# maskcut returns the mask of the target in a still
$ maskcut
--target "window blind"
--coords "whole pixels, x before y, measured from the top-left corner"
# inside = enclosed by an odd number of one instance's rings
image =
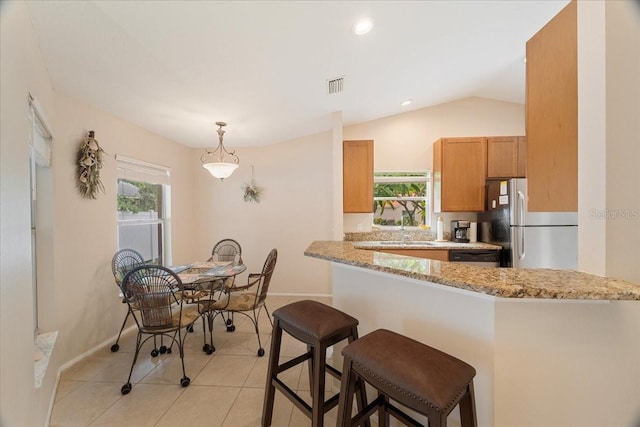
[[[120,155],[116,155],[117,178],[154,184],[170,185],[170,168],[130,158]]]
[[[51,164],[51,147],[53,135],[52,129],[46,117],[42,108],[36,98],[29,94],[29,103],[31,110],[32,129],[30,142],[33,150],[35,163],[40,166],[45,167],[49,167]]]

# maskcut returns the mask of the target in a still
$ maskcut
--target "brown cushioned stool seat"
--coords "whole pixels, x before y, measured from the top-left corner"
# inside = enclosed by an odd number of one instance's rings
[[[275,392],[276,388],[281,392],[312,420],[312,427],[323,426],[324,414],[339,403],[339,393],[325,401],[325,372],[339,379],[342,373],[326,363],[326,348],[346,339],[350,343],[358,338],[357,331],[358,320],[334,308],[314,301],[304,300],[281,307],[273,312],[274,322],[262,420],[263,427],[271,425]],[[312,404],[311,407],[291,389],[278,378],[278,374],[297,365],[309,359],[309,379],[311,388]],[[282,334],[283,330],[299,341],[307,344],[308,352],[280,365],[279,360]],[[358,407],[364,407],[365,398],[360,386],[355,385],[355,390],[358,397]]]
[[[346,346],[343,350],[344,363],[338,423],[339,426],[349,426],[357,424],[378,410],[379,426],[388,426],[390,414],[409,425],[420,425],[417,421],[391,404],[390,399],[426,416],[431,427],[446,426],[447,416],[459,403],[462,427],[476,426],[476,418],[473,385],[473,379],[476,373],[474,368],[461,360],[412,339],[384,329],[379,329]],[[378,390],[378,398],[352,419],[350,418],[354,383],[359,377]]]

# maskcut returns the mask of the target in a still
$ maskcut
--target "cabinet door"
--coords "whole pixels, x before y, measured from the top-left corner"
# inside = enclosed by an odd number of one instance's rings
[[[518,137],[489,137],[487,140],[487,176],[490,178],[508,178],[518,176]]]
[[[514,177],[525,178],[527,175],[527,145],[525,137],[519,137],[517,144],[518,147],[517,152],[517,173]]]
[[[373,212],[373,140],[357,140],[355,141],[343,141],[343,213],[369,213]]]
[[[487,149],[486,148],[486,138],[478,137],[471,137],[467,138],[441,138],[441,143],[437,145],[441,151],[437,164],[441,167],[440,176],[441,208],[443,212],[451,211],[458,212],[475,212],[484,211]],[[436,156],[434,152],[434,168],[435,174]]]
[[[526,120],[527,154],[528,206],[530,211],[546,212],[577,211],[577,13],[576,1],[572,1],[526,43]]]
[[[376,249],[376,251],[394,254],[401,255],[409,256],[419,258],[423,258],[441,261],[449,261],[449,250],[443,249]]]

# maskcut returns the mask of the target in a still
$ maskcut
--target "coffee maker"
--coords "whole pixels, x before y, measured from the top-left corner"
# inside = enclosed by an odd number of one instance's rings
[[[462,243],[466,243],[470,242],[469,235],[470,221],[460,220],[452,220],[451,223],[451,237],[452,241]]]

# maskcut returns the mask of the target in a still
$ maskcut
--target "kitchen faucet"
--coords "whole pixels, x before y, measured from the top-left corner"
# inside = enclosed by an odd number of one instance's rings
[[[403,211],[401,217],[401,223],[402,239],[402,243],[406,243],[406,241],[409,237],[409,235],[408,234],[403,231],[405,231],[404,224],[404,220],[406,211]]]

